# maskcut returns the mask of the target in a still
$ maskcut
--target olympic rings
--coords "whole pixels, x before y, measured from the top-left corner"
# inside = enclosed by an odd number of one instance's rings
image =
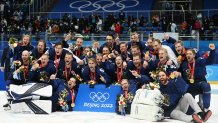
[[[103,93],[99,92],[95,93],[96,92],[91,92],[89,95],[89,96],[93,101],[94,102],[99,102],[97,101],[101,102],[105,102],[108,98],[109,99],[110,96],[109,93]]]
[[[87,0],[88,1],[84,0],[80,0],[82,1],[75,1],[71,3],[70,3],[69,7],[74,9],[78,9],[78,11],[83,12],[92,12],[97,11],[101,9],[102,11],[111,12],[123,10],[123,9],[128,8],[134,7],[138,5],[139,3],[139,1],[137,0],[122,0],[118,2],[116,2],[113,0],[103,0],[95,1],[93,4],[91,1]],[[126,5],[125,1],[126,2],[130,2],[134,3],[130,5]],[[118,8],[116,9],[109,9],[111,8]],[[107,2],[107,4],[104,3]]]

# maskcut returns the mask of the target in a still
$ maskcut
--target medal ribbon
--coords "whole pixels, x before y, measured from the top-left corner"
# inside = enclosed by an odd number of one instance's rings
[[[188,63],[188,67],[190,71],[191,76],[190,79],[194,79],[194,75],[195,67],[195,59],[191,68],[191,66],[189,62]]]
[[[24,79],[26,80],[28,76],[28,66],[24,66]]]
[[[127,100],[128,96],[128,91],[126,89],[124,92],[124,96]]]
[[[96,81],[96,72],[92,73],[94,72],[90,71],[90,79]]]
[[[121,82],[123,71],[123,69],[121,68],[117,68],[116,73],[117,71],[117,79],[119,83]],[[120,69],[120,71],[118,70]]]
[[[60,60],[60,56],[59,56],[55,54],[55,63],[56,71],[58,71],[59,62]]]
[[[74,89],[71,89],[70,91],[71,93],[72,103],[76,102],[75,101],[75,96]]]
[[[65,77],[67,82],[68,82],[68,78],[70,75],[72,68],[71,64],[70,67],[70,71],[66,66],[65,64]],[[68,70],[69,70],[69,71],[68,72]],[[68,77],[68,75],[69,75],[69,76]]]
[[[183,51],[182,60],[183,62],[186,57],[186,49],[184,47]]]
[[[79,48],[76,52],[76,56],[80,57],[81,53]]]

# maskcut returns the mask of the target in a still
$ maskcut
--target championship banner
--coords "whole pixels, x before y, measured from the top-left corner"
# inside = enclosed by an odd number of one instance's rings
[[[80,84],[76,99],[75,104],[74,111],[83,111],[100,112],[115,112],[116,106],[116,102],[118,94],[120,94],[121,90],[121,86],[116,85],[112,85],[106,88],[106,86],[104,85],[94,85],[94,88],[90,88],[88,84]]]

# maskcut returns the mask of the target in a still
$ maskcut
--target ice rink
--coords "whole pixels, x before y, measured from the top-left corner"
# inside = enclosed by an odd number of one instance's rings
[[[25,114],[17,114],[5,111],[4,110],[2,106],[6,103],[5,91],[0,91],[0,109],[1,123],[150,123],[149,121],[134,119],[129,116],[130,115],[122,116],[118,115],[114,113],[105,113],[85,112],[75,112],[77,111],[71,112],[56,112],[49,115],[45,115]],[[218,121],[218,85],[212,85],[212,96],[211,105],[210,109],[211,109],[213,114],[207,122],[208,123],[217,123]],[[182,123],[182,122],[170,119],[166,119],[160,122],[164,122],[177,123]]]

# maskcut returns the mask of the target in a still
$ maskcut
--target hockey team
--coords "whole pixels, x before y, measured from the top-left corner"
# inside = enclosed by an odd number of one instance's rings
[[[188,48],[184,47],[183,42],[179,40],[177,41],[165,33],[165,40],[161,41],[157,39],[150,38],[145,42],[140,41],[139,36],[136,32],[131,34],[130,41],[120,41],[119,37],[109,34],[106,37],[106,42],[100,46],[99,42],[95,41],[89,46],[85,47],[83,45],[83,35],[74,36],[76,37],[75,45],[68,42],[73,37],[70,33],[66,35],[63,41],[55,43],[52,47],[46,47],[46,42],[40,38],[36,47],[31,45],[31,35],[24,35],[21,42],[14,42],[12,37],[8,42],[9,46],[5,48],[2,56],[1,69],[4,71],[9,103],[3,106],[6,108],[10,108],[10,98],[13,98],[18,95],[12,95],[10,87],[12,85],[21,85],[31,83],[41,83],[52,86],[52,97],[46,97],[40,96],[40,99],[46,98],[52,100],[52,111],[64,111],[73,110],[75,99],[79,84],[83,83],[88,84],[104,84],[109,87],[112,84],[120,84],[122,88],[122,94],[124,98],[128,98],[128,96],[135,95],[136,91],[141,88],[145,88],[150,82],[154,82],[158,83],[159,89],[166,99],[167,98],[168,105],[163,105],[164,115],[168,117],[186,122],[202,123],[207,121],[212,114],[211,110],[209,110],[211,98],[211,88],[205,77],[206,75],[206,65],[214,64],[215,58],[215,44],[209,44],[209,51],[202,56],[198,53],[196,49]],[[130,113],[131,104],[128,104],[125,108],[126,113]],[[122,114],[122,108],[118,106],[117,111]],[[198,94],[199,100],[198,102],[194,99]],[[21,101],[24,97],[19,97]]]

